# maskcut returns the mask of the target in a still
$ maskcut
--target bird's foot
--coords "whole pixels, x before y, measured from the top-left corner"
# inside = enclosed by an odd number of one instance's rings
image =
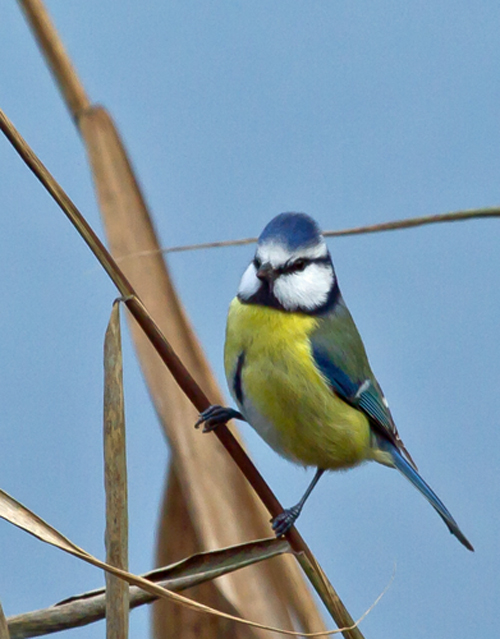
[[[272,527],[277,537],[279,537],[287,533],[294,524],[300,514],[301,510],[301,506],[298,504],[293,507],[286,509],[281,513],[271,520]]]
[[[195,424],[195,428],[199,428],[200,424],[204,424],[203,433],[211,432],[221,425],[234,418],[244,420],[244,418],[242,414],[234,409],[217,405],[213,405],[201,413],[198,420]]]

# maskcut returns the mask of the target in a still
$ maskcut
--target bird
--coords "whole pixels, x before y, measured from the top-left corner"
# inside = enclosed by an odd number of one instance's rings
[[[350,469],[370,460],[396,469],[418,489],[439,514],[452,534],[469,550],[475,550],[446,507],[420,475],[415,463],[401,440],[386,399],[369,363],[362,339],[342,296],[328,247],[316,221],[304,213],[287,212],[277,215],[266,226],[258,239],[255,255],[243,274],[237,293],[229,306],[224,351],[224,365],[228,386],[238,409],[215,405],[200,413],[196,426],[208,432],[233,418],[248,422],[278,454],[302,466],[317,468],[314,476],[298,504],[285,510],[272,520],[273,530],[278,537],[287,533],[294,524],[313,489],[325,471]]]

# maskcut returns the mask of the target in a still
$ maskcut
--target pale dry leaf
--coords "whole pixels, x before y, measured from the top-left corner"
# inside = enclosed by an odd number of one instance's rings
[[[176,466],[170,473],[178,475],[178,483],[173,482],[170,491],[181,490],[175,522],[165,513],[162,522],[162,530],[169,530],[168,539],[161,535],[158,554],[173,552],[183,553],[192,542],[199,551],[269,534],[268,515],[228,456],[214,439],[193,432],[190,425],[196,417],[195,412],[180,392],[144,337],[134,325],[132,329],[155,404],[171,442]],[[75,120],[79,125],[87,146],[112,251],[116,258],[141,251],[157,251],[159,247],[148,213],[123,147],[109,117],[103,109],[92,107],[41,0],[20,0],[25,12]],[[213,586],[229,605],[262,614],[281,622],[294,620],[303,629],[325,627],[297,565],[291,558],[272,561],[248,572],[244,580],[239,576],[221,579]],[[162,259],[155,255],[148,259],[129,261],[124,270],[172,343],[174,348],[213,401],[221,401],[219,391],[173,288]],[[182,536],[187,548],[171,545],[172,529],[178,526],[188,534]]]
[[[157,584],[162,583],[165,588],[176,591],[191,588],[199,584],[231,572],[291,551],[288,541],[284,538],[273,538],[258,540],[208,552],[195,554],[171,565],[157,568],[140,576]],[[55,604],[57,606],[102,595],[106,592],[104,587],[69,597]],[[150,593],[144,593],[147,597]]]
[[[57,547],[71,554],[84,555],[89,555],[83,549],[79,547],[42,519],[4,491],[0,489],[0,516],[6,520],[36,537],[41,540]]]
[[[269,535],[269,515],[255,496],[246,481],[215,437],[203,435],[191,427],[197,417],[195,410],[183,394],[140,329],[132,322],[131,329],[150,392],[172,448],[176,481],[172,481],[170,496],[177,506],[166,510],[162,521],[158,553],[161,560],[169,563],[195,551],[214,549]],[[89,155],[111,251],[174,349],[193,376],[213,402],[223,402],[222,397],[169,277],[164,261],[158,254],[139,259],[121,259],[132,253],[158,248],[158,242],[144,201],[120,139],[109,116],[103,108],[95,107],[81,114],[79,122]],[[261,619],[281,627],[297,627],[307,631],[324,628],[323,622],[296,563],[288,556],[218,579],[215,585],[207,587],[207,595],[220,602],[221,596],[230,610],[238,610],[244,618]],[[186,619],[192,614],[161,606],[156,618],[168,617],[168,629],[162,628],[161,639],[178,638],[179,627],[194,627],[199,632],[199,618]],[[247,637],[246,631],[235,626],[206,633],[206,639],[216,636]],[[180,626],[171,622],[172,614],[181,615]]]
[[[267,539],[240,546],[192,556],[174,565],[161,568],[141,576],[166,588],[175,591],[183,590],[225,573],[285,552],[291,552],[287,540]],[[105,617],[105,589],[101,588],[68,598],[50,607],[13,616],[7,620],[12,639],[23,639],[91,624]],[[156,600],[157,596],[131,585],[130,590],[130,609]]]
[[[277,628],[269,624],[263,624],[240,617],[211,607],[164,588],[144,578],[103,562],[79,547],[42,519],[4,491],[0,489],[0,516],[15,525],[43,541],[52,545],[94,566],[119,577],[132,585],[138,586],[145,591],[164,599],[169,599],[183,606],[218,617],[235,624],[276,633],[281,633],[288,636],[297,636],[302,633]],[[337,631],[331,631],[326,634],[336,634]],[[316,636],[315,632],[306,636]]]

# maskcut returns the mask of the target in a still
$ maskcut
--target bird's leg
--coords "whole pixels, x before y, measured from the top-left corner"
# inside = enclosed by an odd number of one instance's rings
[[[299,502],[294,506],[285,510],[277,516],[271,520],[272,527],[277,537],[279,537],[287,532],[293,526],[309,496],[324,472],[324,469],[318,468],[313,478]]]
[[[201,413],[199,418],[194,427],[197,428],[202,424],[204,424],[203,433],[211,432],[220,425],[234,418],[239,420],[246,421],[244,417],[240,412],[228,407],[225,407],[217,405],[213,405]]]

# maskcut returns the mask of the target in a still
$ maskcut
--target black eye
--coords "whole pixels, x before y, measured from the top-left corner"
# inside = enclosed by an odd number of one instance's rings
[[[298,259],[293,263],[292,267],[294,271],[303,271],[307,265],[307,261],[304,259]]]
[[[255,257],[253,261],[253,263],[254,267],[258,270],[261,266],[262,262],[261,261],[258,257]]]

